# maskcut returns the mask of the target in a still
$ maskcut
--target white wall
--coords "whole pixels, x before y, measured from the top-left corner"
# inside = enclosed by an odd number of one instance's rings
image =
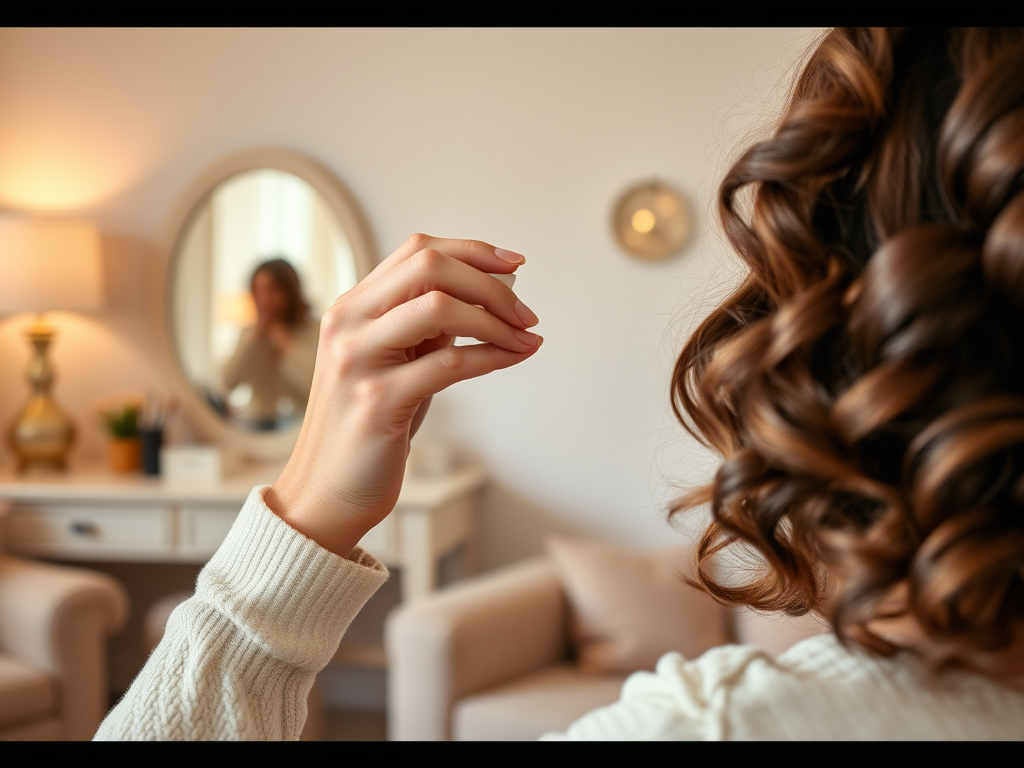
[[[111,391],[161,386],[150,360],[143,280],[169,216],[188,183],[224,154],[268,145],[299,150],[326,165],[344,181],[363,206],[383,255],[414,232],[480,238],[527,254],[516,291],[539,315],[546,345],[535,358],[518,368],[458,386],[439,397],[424,430],[434,438],[448,440],[486,466],[495,481],[485,497],[483,560],[489,568],[536,551],[547,530],[585,531],[635,547],[655,547],[673,539],[662,515],[673,482],[694,482],[711,466],[673,424],[667,405],[668,374],[684,335],[730,277],[723,250],[707,219],[709,200],[739,137],[784,89],[777,85],[816,34],[803,30],[0,30],[0,207],[7,210],[77,211],[96,219],[103,231],[110,308],[91,319],[57,316],[63,330],[53,355],[60,376],[56,394],[80,422],[79,458],[98,457],[103,438],[87,409]],[[701,219],[699,239],[678,259],[653,265],[633,261],[618,250],[609,231],[610,208],[624,185],[657,176],[692,194]],[[27,394],[21,373],[28,355],[16,318],[0,318],[0,425],[5,429]]]

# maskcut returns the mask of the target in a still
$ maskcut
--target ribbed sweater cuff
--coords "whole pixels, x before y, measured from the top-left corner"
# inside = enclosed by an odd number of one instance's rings
[[[264,646],[267,652],[287,663],[304,669],[319,670],[331,660],[349,623],[378,588],[388,579],[388,569],[371,555],[358,548],[347,559],[330,552],[294,529],[271,511],[263,499],[268,486],[258,486],[252,490],[227,537],[198,577],[196,597],[213,604],[253,641]]]

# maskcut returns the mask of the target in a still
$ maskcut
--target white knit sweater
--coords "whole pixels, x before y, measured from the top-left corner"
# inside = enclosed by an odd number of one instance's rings
[[[618,703],[593,711],[570,726],[566,734],[548,734],[545,739],[610,740],[991,740],[1024,739],[1024,693],[970,673],[948,673],[936,678],[909,652],[886,660],[844,650],[833,634],[804,639],[776,659],[753,646],[730,645],[713,649],[691,662],[673,652],[660,658],[655,672],[638,672],[626,680]]]
[[[253,489],[224,542],[198,576],[195,595],[176,608],[168,620],[163,638],[123,698],[101,724],[95,739],[298,739],[305,721],[307,696],[317,673],[328,664],[351,620],[388,577],[386,567],[358,548],[347,560],[330,553],[286,524],[264,504],[264,486]]]
[[[383,565],[359,549],[346,560],[326,551],[284,523],[265,506],[262,487],[253,490],[227,538],[200,575],[195,595],[172,613],[163,639],[127,693],[101,724],[96,739],[297,739],[306,718],[305,701],[315,676],[331,659],[348,624],[388,575]],[[562,734],[550,734],[548,738],[589,739],[1024,739],[1024,693],[966,672],[933,677],[909,653],[885,660],[845,651],[830,634],[803,641],[776,660],[751,646],[724,646],[688,662],[676,653],[663,656],[654,673],[638,673],[627,679],[620,701],[583,717]]]

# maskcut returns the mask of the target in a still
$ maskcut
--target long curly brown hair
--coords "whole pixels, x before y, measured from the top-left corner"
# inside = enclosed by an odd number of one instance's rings
[[[250,289],[254,288],[257,275],[261,273],[267,274],[284,296],[286,304],[283,319],[286,325],[293,329],[309,321],[310,306],[303,296],[300,277],[290,262],[280,256],[262,262],[254,269],[250,282]]]
[[[719,211],[727,238],[750,270],[740,287],[700,325],[681,352],[673,376],[673,410],[689,431],[725,459],[712,482],[676,502],[672,514],[709,502],[713,516],[698,545],[697,580],[714,598],[793,615],[824,610],[841,640],[887,655],[897,649],[867,626],[887,614],[893,590],[907,589],[902,613],[917,619],[927,640],[917,650],[937,668],[956,664],[998,675],[1024,673],[1024,326],[1024,37],[1019,30],[837,29],[827,34],[809,58],[774,136],[749,148],[729,171],[719,191]],[[753,548],[763,567],[738,583],[717,568],[721,555]]]

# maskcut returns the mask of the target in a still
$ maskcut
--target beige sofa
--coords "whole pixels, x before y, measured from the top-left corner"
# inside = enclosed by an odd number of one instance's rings
[[[571,658],[570,619],[567,599],[554,564],[547,557],[513,566],[441,591],[392,612],[385,628],[389,664],[388,717],[389,738],[400,740],[516,740],[535,739],[546,732],[562,730],[585,712],[617,700],[625,674],[583,674]],[[820,622],[810,617],[802,620],[769,618],[744,610],[728,613],[730,640],[756,644],[775,654],[804,638],[825,630]]]
[[[106,665],[106,640],[123,626],[127,616],[128,604],[125,589],[109,575],[0,555],[0,740],[91,739],[110,703]]]

